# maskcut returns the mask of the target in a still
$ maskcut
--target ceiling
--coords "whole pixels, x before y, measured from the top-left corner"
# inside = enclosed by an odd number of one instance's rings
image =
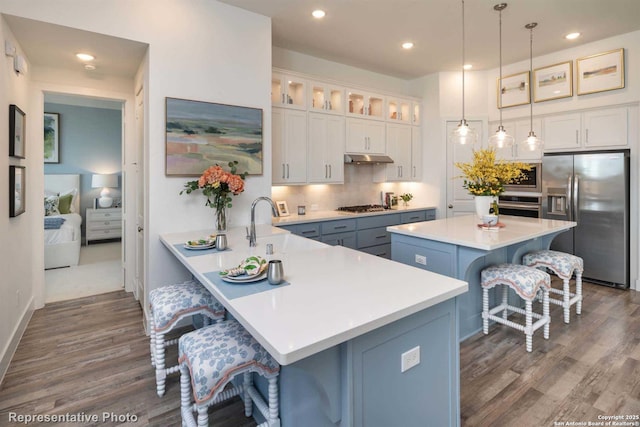
[[[403,78],[414,78],[440,71],[459,71],[462,61],[462,1],[455,0],[220,0],[225,3],[271,17],[273,45],[279,47],[388,75]],[[534,57],[640,29],[640,0],[508,0],[506,9],[502,12],[503,28],[503,65],[529,59],[529,31],[524,28],[526,23],[537,22],[538,26],[534,31]],[[465,0],[466,63],[472,63],[474,71],[499,67],[499,13],[492,8],[499,1],[491,0]],[[311,12],[318,8],[324,9],[327,15],[321,20],[312,19]],[[564,35],[575,31],[582,32],[582,37],[573,41],[564,40]],[[399,47],[406,40],[414,41],[415,46],[410,52]]]
[[[391,76],[410,79],[441,71],[459,70],[462,60],[462,15],[461,0],[220,0],[225,3],[272,17],[272,45]],[[530,22],[539,22],[534,32],[534,57],[540,55],[640,29],[640,0],[511,0],[503,13],[503,65],[529,58],[529,32],[523,26]],[[132,78],[145,55],[148,44],[8,15],[3,15],[32,65],[65,69],[83,69],[83,64],[74,56],[77,51],[88,51],[96,56],[93,74]],[[466,62],[473,64],[474,70],[497,68],[499,63],[498,40],[498,13],[493,8],[497,0],[465,0]],[[328,13],[320,22],[311,17],[311,11],[319,6]],[[575,41],[567,41],[562,36],[571,31],[579,31],[584,35]],[[401,50],[400,43],[407,40],[414,41],[415,47],[409,51]]]

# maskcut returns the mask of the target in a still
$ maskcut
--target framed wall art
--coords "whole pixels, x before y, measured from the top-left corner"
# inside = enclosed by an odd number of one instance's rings
[[[25,158],[26,115],[20,108],[15,105],[11,104],[9,108],[9,155],[18,158]]]
[[[569,97],[573,96],[573,80],[572,61],[568,61],[561,63],[539,68],[534,70],[533,75],[533,84],[534,102],[540,102]]]
[[[44,163],[59,163],[60,158],[59,157],[60,117],[58,113],[44,113]]]
[[[501,82],[497,77],[497,107],[502,108],[511,107],[530,103],[529,75],[529,71],[524,72],[503,77]]]
[[[9,166],[9,217],[15,217],[25,212],[25,183],[26,168],[22,166]]]
[[[199,176],[209,167],[217,164],[225,165],[232,161],[238,161],[237,169],[239,173],[245,172],[251,175],[261,175],[263,171],[263,109],[171,98],[166,98],[166,176]]]
[[[577,91],[578,95],[582,95],[624,88],[625,84],[624,49],[619,49],[582,58],[576,59],[577,67]]]
[[[279,216],[289,216],[290,214],[287,203],[286,201],[277,201],[275,202]]]

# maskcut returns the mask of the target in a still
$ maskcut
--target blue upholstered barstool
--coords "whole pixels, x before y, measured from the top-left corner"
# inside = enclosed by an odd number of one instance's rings
[[[546,272],[530,267],[514,264],[502,264],[485,268],[481,273],[481,284],[483,291],[483,309],[482,313],[484,334],[488,334],[489,319],[524,332],[526,336],[526,352],[532,352],[532,339],[534,331],[544,326],[544,338],[548,340],[550,319],[549,312],[549,299],[550,277]],[[489,310],[489,290],[497,285],[503,285],[502,303]],[[525,310],[508,304],[508,288],[513,289],[525,302]],[[542,292],[543,313],[541,315],[532,311],[532,303],[538,292]],[[525,326],[508,320],[508,311],[520,313],[525,315]],[[533,324],[532,317],[539,319]],[[501,312],[501,316],[495,315]]]
[[[549,302],[563,307],[564,317],[564,323],[570,323],[570,309],[571,305],[576,304],[576,315],[581,314],[582,300],[582,275],[584,268],[583,259],[574,255],[556,251],[548,250],[542,250],[529,253],[523,256],[522,263],[528,266],[541,269],[547,268],[564,281],[562,290],[551,288],[550,292],[561,295],[562,300],[549,297]],[[576,293],[570,293],[570,280],[575,272],[576,278]]]
[[[179,352],[182,426],[195,427],[194,411],[198,413],[197,426],[202,427],[208,426],[208,407],[238,395],[243,399],[246,417],[252,416],[253,403],[267,420],[258,427],[280,427],[279,408],[278,377],[280,366],[272,357],[237,321],[232,319],[214,324],[183,335],[179,340]],[[254,372],[268,379],[268,405],[253,385],[252,375]],[[225,386],[240,374],[243,374],[243,383],[227,390]]]
[[[150,318],[149,323],[151,364],[155,367],[156,377],[157,394],[161,397],[165,391],[166,376],[179,371],[178,363],[165,368],[165,348],[178,343],[177,339],[164,341],[165,334],[172,330],[181,319],[199,314],[203,316],[204,324],[208,325],[212,321],[224,320],[225,308],[211,295],[212,294],[197,281],[187,281],[182,283],[165,286],[154,289],[149,293]]]

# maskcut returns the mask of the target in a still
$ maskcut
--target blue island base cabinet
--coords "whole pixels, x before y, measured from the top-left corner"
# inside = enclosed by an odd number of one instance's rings
[[[346,342],[289,365],[282,366],[280,376],[280,405],[282,426],[326,427],[332,426],[351,427],[390,427],[459,426],[459,356],[457,316],[457,298],[453,298]],[[420,346],[420,364],[401,373],[401,354]]]

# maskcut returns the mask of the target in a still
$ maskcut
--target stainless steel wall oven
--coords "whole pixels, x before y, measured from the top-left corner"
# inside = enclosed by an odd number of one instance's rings
[[[499,197],[499,215],[508,215],[535,218],[542,218],[542,208],[541,197],[537,195],[526,196],[520,195],[512,195],[504,194]]]
[[[505,191],[512,192],[531,192],[542,193],[542,163],[528,163],[532,168],[528,171],[523,171],[524,177],[520,182],[505,185]]]

